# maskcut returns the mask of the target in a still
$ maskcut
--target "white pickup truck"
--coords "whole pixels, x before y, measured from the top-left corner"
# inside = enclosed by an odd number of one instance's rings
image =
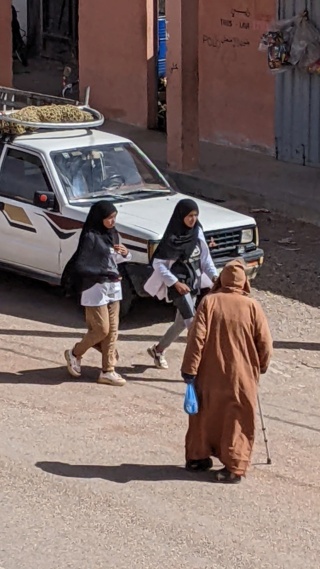
[[[95,110],[92,124],[81,124],[65,125],[61,124],[39,125],[38,130],[21,135],[2,135],[0,139],[0,267],[59,285],[64,268],[76,248],[81,229],[90,207],[96,200],[105,199],[114,202],[119,212],[117,226],[123,242],[132,253],[132,261],[122,265],[124,288],[123,314],[127,312],[135,296],[146,296],[143,286],[151,271],[149,263],[176,204],[184,196],[172,189],[168,182],[142,151],[131,141],[102,131],[91,126],[101,126],[104,118]],[[199,206],[201,222],[216,266],[220,269],[230,260],[240,256],[246,261],[249,277],[254,278],[263,261],[263,252],[259,247],[257,226],[255,219],[201,200],[196,200]],[[4,109],[0,115],[0,120],[10,117],[11,111],[19,106],[17,100],[25,101],[25,105],[50,103],[63,104],[66,100],[0,88],[0,97]]]

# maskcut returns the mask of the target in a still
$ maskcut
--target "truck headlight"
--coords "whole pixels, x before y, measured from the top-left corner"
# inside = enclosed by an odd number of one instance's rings
[[[246,229],[242,230],[241,235],[241,243],[243,244],[247,244],[252,242],[253,240],[253,230],[251,227],[250,229]]]
[[[257,248],[259,245],[259,231],[257,225],[255,228],[255,244]]]
[[[155,252],[159,244],[159,241],[150,241],[149,239],[148,244],[148,258],[150,262],[151,260],[151,259]]]

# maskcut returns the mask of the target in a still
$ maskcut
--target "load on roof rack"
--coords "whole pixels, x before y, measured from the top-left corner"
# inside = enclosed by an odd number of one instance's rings
[[[89,106],[90,87],[86,89],[85,103],[81,104],[77,101],[53,96],[3,87],[0,86],[0,107],[2,107],[2,112],[0,109],[0,122],[9,123],[32,130],[44,129],[48,130],[58,130],[92,128],[100,127],[104,122],[104,116],[98,111]],[[38,122],[26,120],[11,115],[28,107],[42,107],[51,105],[66,106],[66,105],[74,107],[79,111],[83,111],[91,115],[92,121],[87,115],[85,121],[69,122]]]

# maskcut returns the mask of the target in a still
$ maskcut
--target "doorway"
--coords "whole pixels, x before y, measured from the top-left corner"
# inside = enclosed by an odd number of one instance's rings
[[[166,91],[167,84],[166,67],[167,36],[166,7],[166,0],[159,0],[157,27],[157,44],[158,48],[157,53],[157,65],[158,87],[158,112],[157,129],[163,132],[166,132],[166,118],[167,114]]]
[[[52,95],[61,96],[63,85],[63,71],[67,65],[71,71],[68,81],[76,81],[78,77],[78,0],[12,0],[12,4],[17,10],[19,24],[23,32],[23,39],[26,45],[27,59],[27,65],[24,65],[14,57],[13,68],[14,86],[19,89],[46,93]]]
[[[42,55],[48,58],[66,58],[78,59],[78,0],[42,0]]]

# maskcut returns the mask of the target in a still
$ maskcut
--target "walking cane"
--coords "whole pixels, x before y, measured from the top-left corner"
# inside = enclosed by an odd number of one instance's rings
[[[260,399],[258,394],[257,398],[258,402],[259,411],[261,423],[262,430],[263,432],[264,440],[266,448],[267,458],[267,464],[269,465],[272,463],[269,450],[268,441],[266,433],[266,429],[263,416]]]

